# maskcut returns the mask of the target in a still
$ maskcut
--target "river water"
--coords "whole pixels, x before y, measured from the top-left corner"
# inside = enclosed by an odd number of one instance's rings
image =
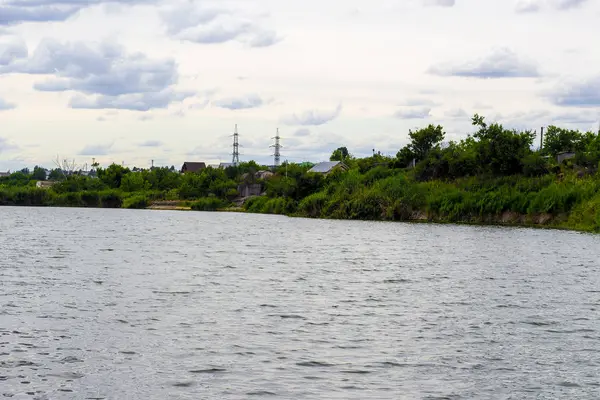
[[[260,215],[130,210],[14,208],[0,208],[0,398],[25,399],[529,399],[591,399],[600,397],[600,236],[559,231],[442,225],[309,220]]]

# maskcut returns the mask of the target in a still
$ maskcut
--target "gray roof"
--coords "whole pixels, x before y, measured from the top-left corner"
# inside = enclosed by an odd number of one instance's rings
[[[330,161],[328,162],[322,162],[317,164],[311,168],[308,172],[324,173],[328,173],[329,172],[336,166],[342,162],[338,161]]]

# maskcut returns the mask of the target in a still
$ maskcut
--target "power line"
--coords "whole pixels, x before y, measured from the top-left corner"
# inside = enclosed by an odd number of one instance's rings
[[[279,129],[277,128],[276,136],[271,139],[275,139],[275,143],[276,144],[269,146],[274,148],[274,155],[273,153],[274,159],[274,165],[279,167],[280,163],[281,153],[280,151],[283,146],[281,145],[280,141],[281,137],[279,135]]]
[[[239,137],[237,125],[236,123],[233,138],[233,143],[232,162],[235,167],[239,164]]]

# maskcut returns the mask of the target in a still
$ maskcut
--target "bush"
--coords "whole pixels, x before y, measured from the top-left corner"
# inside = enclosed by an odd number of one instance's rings
[[[227,207],[229,204],[223,200],[215,197],[208,197],[204,198],[201,198],[196,201],[192,202],[191,209],[197,211],[215,211],[219,209]]]
[[[115,190],[107,190],[99,193],[101,206],[105,208],[121,208],[123,201],[123,196],[121,191]]]
[[[122,204],[122,208],[131,209],[144,209],[148,207],[149,203],[148,197],[144,195],[135,195],[124,199],[123,203]]]

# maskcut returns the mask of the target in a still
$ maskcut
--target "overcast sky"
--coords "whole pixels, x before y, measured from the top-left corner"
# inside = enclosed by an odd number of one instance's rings
[[[372,148],[393,155],[406,142],[409,129],[440,123],[445,126],[448,139],[457,140],[471,132],[470,117],[476,112],[511,127],[536,129],[551,124],[588,130],[597,125],[600,117],[600,23],[600,0],[287,0],[188,0],[0,0],[0,171],[39,164],[51,168],[57,155],[83,164],[95,158],[104,166],[114,161],[146,168],[154,158],[156,165],[180,165],[185,161],[230,162],[231,134],[238,123],[242,158],[271,163],[271,138],[279,127],[284,147],[281,158],[296,161],[326,159],[333,149],[344,144],[355,155],[369,155]]]

